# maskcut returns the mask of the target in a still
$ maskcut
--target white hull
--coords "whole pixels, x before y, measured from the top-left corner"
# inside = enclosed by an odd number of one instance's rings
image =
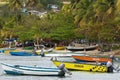
[[[2,64],[2,67],[7,74],[15,74],[28,75],[58,75],[58,73],[60,70],[56,68],[57,69],[53,68],[55,69],[47,68],[48,69],[44,68],[39,68],[29,67],[19,66],[20,67],[15,66],[17,67],[8,65],[7,66]]]
[[[47,50],[43,49],[43,52],[49,52],[53,51],[53,48],[51,48]],[[42,51],[40,50],[36,50],[37,53],[40,53]]]
[[[82,53],[48,53],[50,54],[45,54],[46,57],[71,57],[73,55],[86,56],[86,54]]]
[[[97,49],[98,45],[92,45],[94,46],[89,46],[81,47],[69,46],[68,45],[67,50],[74,51],[89,51]]]

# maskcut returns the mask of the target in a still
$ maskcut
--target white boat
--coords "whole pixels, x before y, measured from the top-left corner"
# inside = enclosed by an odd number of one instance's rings
[[[64,68],[59,69],[61,68],[48,68],[38,67],[32,66],[34,67],[30,66],[26,66],[18,65],[14,65],[3,63],[1,63],[3,69],[7,74],[18,75],[39,75],[43,76],[41,75],[48,76],[64,76],[65,74],[65,70],[64,73],[62,69]]]
[[[75,53],[71,52],[61,53],[55,53],[51,52],[53,53],[43,54],[44,55],[41,54],[42,57],[71,57],[73,55],[86,56],[88,55],[84,53]]]
[[[41,53],[43,51],[45,53],[54,51],[53,50],[53,48],[49,48],[51,49],[46,49],[36,50],[36,53]]]
[[[81,47],[69,46],[68,45],[67,50],[74,51],[89,51],[96,50],[98,47],[98,45],[93,45],[91,46],[87,46]]]

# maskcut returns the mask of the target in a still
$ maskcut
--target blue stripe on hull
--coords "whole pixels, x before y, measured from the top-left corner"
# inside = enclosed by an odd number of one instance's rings
[[[22,75],[24,73],[16,72],[7,70],[3,70],[8,74],[17,75]]]
[[[95,61],[88,61],[84,60],[74,59],[79,63],[83,63],[92,62],[97,62]],[[101,65],[106,65],[107,62],[101,62]]]

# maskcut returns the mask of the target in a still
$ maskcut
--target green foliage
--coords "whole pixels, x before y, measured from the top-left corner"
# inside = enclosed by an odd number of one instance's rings
[[[76,0],[76,1],[74,0],[72,4],[71,8],[74,14],[73,13],[74,17],[74,23],[79,27],[76,29],[76,33],[78,34],[80,33],[84,35],[84,36],[86,35],[89,40],[97,40],[95,41],[99,40],[109,42],[113,42],[115,37],[114,33],[117,32],[114,30],[118,29],[118,24],[120,23],[115,21],[119,21],[118,17],[120,14],[116,14],[119,12],[117,12],[119,8],[118,3],[119,5],[119,0]],[[120,39],[118,36],[117,39],[117,40]],[[115,9],[116,7],[117,5],[117,9]]]
[[[68,42],[78,38],[79,39],[80,38],[81,39],[86,38],[91,41],[104,41],[109,43],[113,42],[118,41],[120,40],[120,16],[119,12],[120,10],[119,6],[120,2],[119,0],[71,0],[72,2],[71,4],[67,5],[63,5],[61,12],[57,13],[52,12],[50,13],[46,16],[40,19],[40,18],[34,15],[28,15],[23,13],[22,15],[21,10],[23,8],[23,4],[22,4],[24,0],[9,0],[10,2],[10,4],[5,6],[6,7],[1,7],[0,29],[2,38],[1,36],[0,39],[15,37],[19,37],[19,40],[23,41],[27,40],[46,39],[50,39],[58,41],[68,41]],[[61,4],[60,0],[28,0],[25,7],[28,9],[30,9],[34,7],[36,9],[46,8],[48,4],[57,4],[61,6]]]

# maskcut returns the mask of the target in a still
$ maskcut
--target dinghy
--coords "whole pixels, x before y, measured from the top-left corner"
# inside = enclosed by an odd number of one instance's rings
[[[13,56],[35,56],[36,54],[28,52],[23,51],[19,51],[13,52],[15,51],[11,52],[8,52]]]
[[[14,65],[3,63],[1,63],[3,69],[7,74],[18,75],[34,75],[49,76],[65,76],[65,73],[71,73],[69,71],[65,69],[63,64],[62,64],[57,68],[46,68],[42,67],[30,66],[16,65]]]
[[[73,55],[83,56],[87,56],[87,54],[83,53],[77,53],[71,52],[59,53],[55,53],[51,52],[53,53],[44,54],[44,53],[40,55],[43,57],[71,57]]]
[[[81,47],[69,46],[66,48],[67,50],[74,51],[89,51],[96,50],[98,47],[98,45],[93,45],[95,46],[89,46]]]
[[[36,50],[36,53],[39,54],[42,52],[46,53],[54,51],[53,50],[53,48],[49,48],[51,49],[46,49]]]

